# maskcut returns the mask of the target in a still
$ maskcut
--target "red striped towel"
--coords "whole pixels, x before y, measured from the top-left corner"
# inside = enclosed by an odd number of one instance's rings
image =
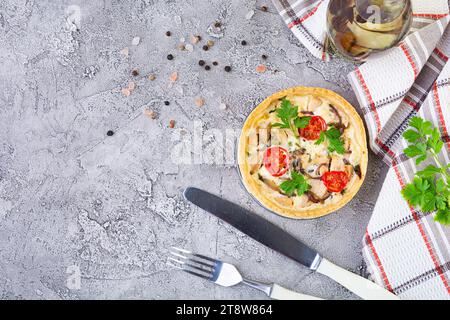
[[[450,299],[450,228],[435,222],[432,213],[423,213],[409,206],[399,193],[403,186],[412,180],[414,173],[429,163],[423,163],[418,167],[402,153],[407,144],[401,136],[412,116],[418,115],[432,122],[440,129],[445,145],[440,155],[442,163],[450,163],[450,65],[447,61],[450,54],[449,0],[412,0],[414,19],[413,26],[408,36],[396,47],[370,57],[368,61],[349,74],[349,80],[357,97],[368,128],[371,148],[390,166],[363,241],[363,253],[373,280],[405,299]],[[326,12],[329,0],[272,0],[288,26],[313,55],[325,61],[331,58],[325,45],[326,33]]]

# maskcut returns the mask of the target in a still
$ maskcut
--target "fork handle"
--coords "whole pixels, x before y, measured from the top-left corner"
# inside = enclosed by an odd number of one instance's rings
[[[270,298],[278,300],[323,300],[320,298],[303,294],[290,290],[276,284],[272,284],[272,289],[269,295]]]

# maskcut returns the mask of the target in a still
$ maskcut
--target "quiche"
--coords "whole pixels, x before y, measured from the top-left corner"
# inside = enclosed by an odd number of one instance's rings
[[[258,201],[271,211],[287,217],[302,219],[320,217],[339,209],[353,198],[363,183],[367,169],[368,155],[365,130],[361,119],[353,107],[341,96],[327,89],[306,87],[295,87],[274,94],[266,99],[252,111],[245,122],[238,144],[238,165],[244,186]]]

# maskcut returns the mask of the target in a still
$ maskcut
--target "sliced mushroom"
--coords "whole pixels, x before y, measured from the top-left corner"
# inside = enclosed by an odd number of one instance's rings
[[[274,181],[267,179],[262,178],[261,180],[271,189],[275,191],[279,192],[281,191],[279,187]]]
[[[347,173],[348,177],[351,177],[354,171],[354,169],[352,165],[345,165],[345,167],[344,171]]]
[[[308,191],[307,194],[308,200],[314,203],[320,203],[320,199],[315,196],[312,192]]]
[[[328,168],[329,164],[328,163],[324,163],[320,165],[317,169],[317,175],[321,177],[327,172],[328,172]]]
[[[307,193],[308,200],[314,203],[323,203],[326,199],[330,197],[331,194],[329,193],[323,198],[321,198],[314,194],[313,192],[309,191]]]
[[[361,169],[359,164],[354,167],[355,172],[361,180],[362,176],[362,174]]]
[[[345,152],[350,154],[353,152],[350,150],[351,140],[349,138],[345,138],[344,141],[344,149],[347,151]]]
[[[302,172],[303,168],[302,167],[301,157],[306,151],[307,150],[303,148],[298,150],[297,150],[290,153],[290,157],[291,161],[290,166],[291,170],[294,170],[298,172]]]
[[[337,124],[338,126],[342,126],[343,125],[342,118],[338,110],[331,104],[329,106],[332,111],[336,116],[338,118],[338,122]]]
[[[299,117],[306,116],[313,116],[314,114],[314,112],[310,111],[299,111],[298,114]]]
[[[303,171],[306,173],[303,173],[309,177],[309,178],[314,179],[321,179],[322,175],[326,172],[328,171],[328,161],[327,163],[323,163],[318,165],[314,164],[308,167]]]

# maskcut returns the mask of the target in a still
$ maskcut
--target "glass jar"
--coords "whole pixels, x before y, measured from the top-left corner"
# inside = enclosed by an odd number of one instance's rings
[[[327,25],[328,39],[333,48],[340,54],[353,61],[364,61],[371,53],[385,50],[394,46],[400,42],[409,31],[412,21],[412,9],[410,0],[330,0],[327,13]]]

